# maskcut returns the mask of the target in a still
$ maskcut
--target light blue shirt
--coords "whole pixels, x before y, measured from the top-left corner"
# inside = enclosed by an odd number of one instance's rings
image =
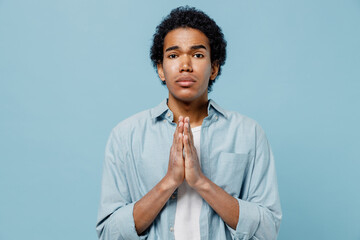
[[[200,215],[200,229],[201,239],[260,239],[269,240],[276,239],[282,215],[281,211],[274,160],[268,141],[262,128],[253,120],[236,112],[226,111],[221,108],[213,101],[209,99],[208,110],[208,115],[203,121],[201,131],[200,160],[203,173],[212,181],[239,201],[239,217],[236,230],[227,225],[207,203],[204,199]],[[165,175],[167,171],[170,151],[176,126],[173,122],[173,114],[168,107],[165,99],[161,104],[156,107],[137,114],[119,123],[112,131],[106,147],[103,173],[101,197],[96,228],[99,238],[103,240],[138,239],[174,239],[174,226],[177,192],[172,195],[147,231],[141,236],[137,236],[133,216],[133,210],[134,204],[152,189]]]

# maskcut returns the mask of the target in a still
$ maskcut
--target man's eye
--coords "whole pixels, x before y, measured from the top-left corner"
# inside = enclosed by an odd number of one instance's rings
[[[176,58],[176,55],[175,54],[171,54],[168,56],[171,60],[172,59]]]
[[[195,54],[194,53],[194,57],[198,58],[202,58],[205,56],[203,54],[199,53]]]

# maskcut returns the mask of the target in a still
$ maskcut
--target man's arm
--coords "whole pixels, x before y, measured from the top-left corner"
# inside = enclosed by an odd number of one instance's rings
[[[177,187],[169,178],[168,176],[165,176],[160,182],[143,197],[135,203],[133,211],[133,216],[136,230],[139,235],[145,231],[152,223],[161,210],[164,206]]]
[[[237,199],[230,195],[220,187],[207,178],[206,176],[202,175],[201,179],[198,181],[197,185],[193,186],[193,187],[202,197],[212,208],[223,220],[225,223],[235,230],[238,222],[239,214],[239,205]]]
[[[183,140],[183,119],[180,120],[174,134],[173,144],[170,150],[170,154],[167,174],[158,184],[137,202],[132,202],[129,193],[128,184],[124,170],[123,163],[119,157],[118,146],[122,145],[119,139],[113,131],[106,146],[101,193],[101,197],[97,224],[96,229],[100,240],[120,239],[118,240],[135,239],[142,239],[147,236],[138,236],[142,233],[149,227],[165,204],[174,191],[184,180]]]
[[[184,178],[184,171],[183,148],[183,130],[184,126],[182,117],[180,117],[179,122],[174,134],[173,144],[170,151],[170,155],[168,169],[167,173],[163,179],[159,183],[134,205],[133,215],[135,224],[136,230],[139,235],[149,227],[178,186],[183,182]]]
[[[237,200],[225,191],[210,180],[202,173],[193,140],[193,136],[190,127],[190,122],[188,117],[185,118],[184,133],[184,140],[185,162],[185,178],[188,184],[198,192],[202,197],[214,210],[231,228],[236,229],[238,221],[239,215],[239,205]]]
[[[185,118],[184,135],[185,163],[185,178],[189,185],[197,191],[203,198],[223,220],[231,229],[234,239],[252,239],[255,235],[256,239],[276,239],[281,218],[281,212],[274,163],[271,151],[264,133],[260,127],[257,130],[256,152],[252,170],[248,198],[243,200],[238,198],[234,198],[225,191],[210,180],[202,173],[193,142],[193,138],[190,127],[188,118]]]

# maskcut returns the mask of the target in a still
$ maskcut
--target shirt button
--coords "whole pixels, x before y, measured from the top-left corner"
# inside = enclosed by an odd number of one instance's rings
[[[172,115],[169,113],[166,115],[169,117]]]
[[[215,119],[218,120],[218,116],[216,114]]]
[[[170,227],[170,231],[173,232],[174,230],[174,228],[172,227]]]
[[[166,122],[165,118],[163,121],[164,122]]]

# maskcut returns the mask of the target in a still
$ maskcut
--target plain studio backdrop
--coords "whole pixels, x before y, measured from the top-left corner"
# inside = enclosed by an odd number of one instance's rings
[[[360,174],[359,139],[360,127],[360,0],[250,1],[193,1],[45,0],[0,0],[0,240],[32,239],[36,240],[97,239],[95,230],[105,144],[112,128],[120,121],[138,112],[155,106],[167,97],[167,91],[158,78],[149,58],[149,49],[155,28],[171,9],[186,4],[200,8],[214,18],[222,29],[228,42],[227,62],[209,97],[226,109],[237,111],[254,119],[265,129],[275,156],[283,216],[278,240],[322,239],[360,240]]]

